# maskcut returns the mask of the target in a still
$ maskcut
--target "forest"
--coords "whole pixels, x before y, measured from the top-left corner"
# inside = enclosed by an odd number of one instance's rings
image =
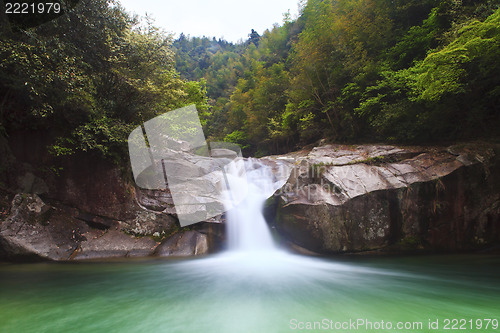
[[[500,118],[500,0],[310,0],[302,2],[298,18],[284,12],[282,21],[261,34],[251,29],[246,41],[236,44],[211,37],[173,36],[156,27],[153,21],[130,14],[115,0],[82,0],[77,6],[69,7],[65,15],[37,27],[27,27],[2,19],[0,49],[0,139],[19,129],[45,129],[52,142],[47,148],[53,156],[69,156],[78,152],[93,152],[117,162],[126,161],[126,139],[132,129],[159,114],[194,103],[200,113],[206,136],[211,140],[238,143],[246,155],[259,156],[289,152],[320,140],[339,143],[360,143],[383,142],[401,144],[434,144],[478,139],[497,140]]]

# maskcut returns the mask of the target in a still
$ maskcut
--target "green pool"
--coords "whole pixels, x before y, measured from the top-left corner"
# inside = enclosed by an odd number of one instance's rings
[[[71,332],[267,332],[318,331],[337,332],[498,332],[500,316],[500,256],[443,256],[344,258],[335,260],[302,257],[278,252],[257,254],[231,253],[201,259],[177,261],[172,260],[134,261],[130,262],[0,265],[0,332],[40,333]]]

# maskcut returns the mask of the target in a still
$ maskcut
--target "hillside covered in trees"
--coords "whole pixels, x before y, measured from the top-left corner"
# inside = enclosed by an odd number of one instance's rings
[[[303,3],[299,18],[293,20],[285,13],[282,26],[276,25],[260,36],[253,30],[245,44],[234,45],[210,38],[188,38],[183,35],[173,43],[176,50],[176,68],[183,77],[199,81],[206,86],[211,112],[207,124],[207,132],[211,138],[239,143],[251,154],[262,155],[289,151],[324,138],[334,142],[363,142],[430,143],[497,136],[500,121],[500,22],[499,1],[455,0],[394,1],[390,0],[310,0]]]
[[[128,162],[127,137],[134,128],[159,114],[194,103],[202,114],[207,111],[206,94],[200,82],[181,79],[174,67],[175,54],[172,45],[173,37],[153,25],[150,21],[131,16],[115,0],[82,0],[74,7],[68,7],[65,15],[34,28],[17,25],[13,22],[2,25],[0,47],[0,139],[18,130],[31,131],[44,130],[51,143],[47,148],[54,156],[68,156],[78,152],[90,152],[118,162]]]
[[[321,139],[337,142],[369,142],[424,143],[496,137],[500,121],[500,0],[305,0],[297,19],[285,13],[283,23],[270,28],[261,35],[252,30],[247,41],[235,44],[213,38],[180,35],[177,39],[155,27],[154,23],[131,16],[115,0],[83,0],[65,15],[33,29],[2,23],[0,45],[0,137],[7,138],[12,131],[44,129],[51,140],[48,150],[56,156],[92,151],[115,160],[126,160],[126,138],[133,128],[163,112],[194,103],[200,112],[205,131],[210,140],[235,142],[241,145],[247,155],[264,155],[291,151]]]

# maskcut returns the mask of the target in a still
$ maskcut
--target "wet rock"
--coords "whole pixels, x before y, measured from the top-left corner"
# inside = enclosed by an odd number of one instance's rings
[[[137,188],[136,191],[136,199],[139,206],[146,210],[157,212],[163,212],[167,214],[172,214],[172,215],[176,213],[172,196],[169,189],[161,190],[149,190]]]
[[[17,194],[13,199],[10,215],[0,223],[0,258],[5,258],[11,260],[68,260],[83,238],[82,233],[89,228],[85,223],[72,218],[68,212],[47,205],[35,194]]]
[[[177,227],[177,222],[173,216],[169,215],[152,212],[142,210],[137,212],[134,220],[122,224],[122,229],[127,231],[128,233],[133,234],[137,236],[152,236],[155,234],[161,235]]]
[[[229,149],[217,148],[216,149],[212,149],[210,155],[214,158],[225,158],[229,160],[230,161],[237,158],[238,157],[238,153],[235,151]]]
[[[131,235],[128,235],[121,231],[119,227],[107,231],[101,232],[90,231],[89,233],[85,234],[86,240],[80,243],[80,245],[78,249],[72,257],[72,259],[78,260],[91,259],[100,259],[126,257],[146,257],[152,254],[158,243],[148,237],[139,238]]]
[[[0,259],[12,261],[28,261],[51,260],[58,261],[137,257],[145,257],[153,255],[162,256],[191,256],[208,254],[209,249],[216,249],[221,242],[223,225],[218,224],[206,223],[195,226],[206,233],[191,231],[179,233],[167,239],[156,249],[160,242],[154,240],[163,237],[168,231],[178,227],[173,217],[144,211],[138,211],[136,218],[128,223],[109,220],[97,221],[98,217],[67,207],[54,207],[45,203],[35,194],[17,194],[12,201],[10,212],[0,224]],[[135,225],[132,229],[130,224]]]
[[[207,235],[201,233],[196,231],[185,231],[176,234],[163,242],[156,248],[155,255],[160,256],[176,256],[180,257],[200,255],[208,254],[209,251]]]
[[[66,260],[75,258],[78,252],[83,256],[81,249],[87,249],[87,257],[104,257],[107,250],[113,256],[127,254],[113,244],[113,240],[121,239],[130,246],[130,255],[149,253],[146,246],[137,253],[135,241],[127,241],[131,234],[138,239],[159,239],[172,233],[179,228],[179,222],[170,189],[146,190],[138,188],[126,175],[126,166],[120,167],[92,153],[78,153],[70,158],[55,160],[45,149],[52,141],[45,131],[15,131],[7,138],[0,138],[1,161],[0,190],[0,260]],[[228,163],[234,156],[233,152],[224,148],[212,149],[215,159],[187,154],[192,148],[178,141],[182,158],[178,168],[183,171],[183,161],[189,161],[192,173],[200,174],[209,181],[213,171]],[[207,204],[219,208],[221,204],[219,197],[198,195],[196,199],[201,205],[194,205],[193,214],[208,222],[219,224],[220,228],[203,227],[211,249],[220,248],[223,218],[220,210],[216,215],[206,209]],[[20,197],[30,202],[10,205],[13,193],[27,192]],[[116,236],[114,230],[118,226],[126,238]],[[112,247],[98,251],[98,245]],[[88,251],[100,252],[96,256]],[[97,241],[103,236],[106,241]]]
[[[400,148],[389,146],[370,146],[350,147],[329,145],[312,150],[309,154],[295,159],[295,167],[287,183],[275,196],[277,203],[275,223],[278,231],[288,240],[306,249],[321,253],[341,253],[384,249],[401,251],[422,249],[451,251],[477,248],[500,241],[500,163],[498,146],[469,144],[446,149],[432,148]]]
[[[47,204],[36,194],[17,194],[12,201],[10,212],[0,223],[0,260],[19,261],[28,261],[51,260],[57,261],[91,259],[101,259],[121,257],[145,257],[151,255],[158,244],[153,238],[159,238],[177,226],[174,217],[139,210],[135,219],[127,223],[96,216],[71,208],[64,206],[55,207]],[[136,225],[132,230],[131,225]]]

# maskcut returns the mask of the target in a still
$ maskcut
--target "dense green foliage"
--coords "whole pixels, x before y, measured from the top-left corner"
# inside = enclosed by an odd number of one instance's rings
[[[213,139],[236,142],[247,148],[248,153],[265,154],[287,151],[322,138],[338,142],[381,141],[409,143],[432,142],[495,136],[500,122],[500,50],[499,0],[418,0],[407,1],[377,0],[308,0],[297,19],[292,21],[287,14],[282,26],[275,26],[258,37],[253,30],[245,44],[236,46],[209,39],[191,39],[184,36],[174,43],[179,51],[176,66],[181,74],[191,79],[201,79],[206,83],[212,111],[206,130]]]
[[[0,131],[0,135],[19,129],[45,129],[53,138],[53,143],[49,148],[54,155],[65,155],[80,151],[97,151],[116,160],[124,159],[127,155],[125,151],[127,137],[133,128],[160,113],[196,102],[199,110],[206,111],[207,107],[205,88],[202,83],[181,79],[174,67],[174,55],[171,36],[164,33],[148,21],[140,25],[138,19],[130,16],[112,0],[82,0],[79,4],[57,19],[33,29],[14,31],[7,26],[1,31],[0,48]]]
[[[146,19],[142,22],[126,13],[115,0],[82,0],[78,6],[67,9],[67,14],[36,28],[14,29],[2,23],[0,33],[0,137],[18,129],[45,129],[52,138],[50,150],[54,155],[67,155],[79,151],[94,151],[119,159],[124,157],[128,133],[139,124],[163,112],[194,103],[201,112],[206,133],[211,140],[236,142],[245,148],[247,154],[263,155],[288,151],[323,138],[338,142],[378,141],[409,143],[431,142],[496,136],[500,122],[500,0],[305,0],[298,18],[292,19],[286,12],[282,25],[276,25],[260,35],[252,29],[246,42],[234,44],[212,38],[181,36],[175,41]]]

